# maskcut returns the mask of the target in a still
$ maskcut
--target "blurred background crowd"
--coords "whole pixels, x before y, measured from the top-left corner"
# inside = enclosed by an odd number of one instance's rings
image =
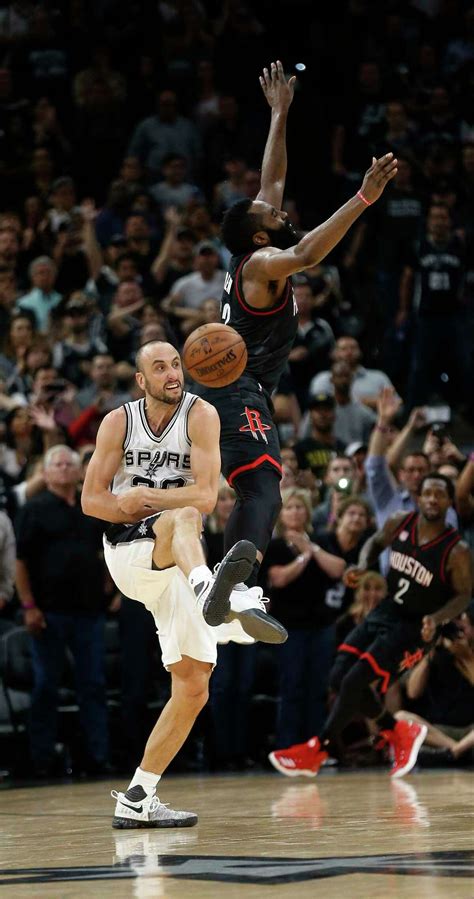
[[[209,703],[174,768],[232,770],[263,764],[268,749],[307,739],[320,728],[329,701],[327,679],[336,645],[385,594],[384,566],[366,577],[355,595],[341,584],[342,569],[356,560],[362,541],[394,511],[416,507],[418,484],[428,471],[442,471],[456,483],[456,502],[449,515],[474,547],[474,252],[474,8],[468,0],[352,0],[319,6],[305,0],[251,2],[202,0],[27,2],[0,3],[0,753],[5,771],[40,776],[103,772],[137,765],[145,736],[167,696],[168,679],[160,667],[152,619],[142,606],[118,596],[102,565],[100,524],[84,517],[76,500],[101,420],[108,411],[141,395],[134,380],[134,356],[140,344],[158,337],[180,346],[195,326],[220,319],[220,301],[229,255],[220,238],[221,215],[237,199],[257,196],[269,114],[257,80],[262,67],[278,56],[299,79],[289,120],[286,210],[297,229],[310,230],[356,192],[373,157],[392,150],[399,157],[399,175],[329,257],[293,280],[300,318],[297,339],[273,403],[283,448],[282,512],[262,570],[262,585],[291,636],[283,648],[222,646]],[[432,724],[422,764],[472,764],[474,689],[474,614],[468,612],[391,693],[392,711],[418,713]],[[355,722],[341,741],[339,764],[374,764],[378,759],[366,722]],[[233,492],[223,483],[216,510],[205,523],[204,538],[210,565],[222,558],[222,531],[233,504]]]

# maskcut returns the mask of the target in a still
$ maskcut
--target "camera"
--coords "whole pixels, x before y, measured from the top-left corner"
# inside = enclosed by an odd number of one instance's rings
[[[353,484],[351,479],[344,477],[340,478],[334,486],[334,488],[337,492],[348,496],[351,495],[352,491]]]
[[[445,440],[450,439],[447,431],[446,424],[442,422],[434,422],[431,427],[431,431],[433,435],[437,437],[441,445]]]

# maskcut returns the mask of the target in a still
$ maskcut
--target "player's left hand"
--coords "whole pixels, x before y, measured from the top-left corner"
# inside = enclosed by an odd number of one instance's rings
[[[425,643],[430,643],[434,638],[436,634],[437,626],[434,620],[431,616],[424,616],[422,620],[422,624],[421,633],[422,638]]]
[[[143,511],[144,507],[143,487],[133,487],[124,493],[117,496],[117,504],[120,511],[127,515],[134,515]]]
[[[259,79],[263,92],[270,106],[280,111],[287,111],[293,100],[296,76],[291,76],[287,83],[281,61],[271,63],[270,71],[266,68],[263,69],[263,75]]]

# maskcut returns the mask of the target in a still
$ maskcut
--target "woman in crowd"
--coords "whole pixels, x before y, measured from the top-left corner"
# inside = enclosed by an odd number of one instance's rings
[[[231,642],[219,646],[217,664],[211,680],[210,709],[212,732],[210,751],[210,765],[213,770],[242,770],[249,764],[248,755],[248,737],[249,703],[255,675],[256,653],[256,645],[246,646]],[[216,563],[220,562],[224,554],[224,529],[235,503],[235,493],[224,481],[219,490],[215,511],[208,517],[204,530],[204,538],[208,566],[212,569]]]
[[[373,571],[367,571],[365,575],[360,579],[357,589],[355,590],[354,601],[344,614],[337,619],[336,626],[336,636],[338,645],[343,642],[348,633],[365,619],[366,616],[384,599],[387,594],[387,586],[385,578],[379,572]]]
[[[277,745],[286,745],[306,739],[320,727],[326,715],[327,682],[335,647],[335,635],[334,626],[323,604],[328,580],[338,583],[346,567],[344,559],[326,551],[311,541],[311,506],[308,492],[293,487],[283,493],[283,505],[277,525],[277,536],[271,541],[262,565],[262,577],[266,579],[270,593],[272,613],[284,624],[289,634],[287,642],[279,647],[280,702]]]

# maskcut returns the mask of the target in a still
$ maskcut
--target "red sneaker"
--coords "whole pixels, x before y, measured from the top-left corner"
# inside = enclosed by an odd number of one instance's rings
[[[321,765],[328,757],[328,753],[322,749],[318,737],[313,737],[309,741],[286,748],[288,749],[277,750],[270,753],[268,757],[272,765],[281,773],[289,777],[303,776],[310,777],[315,777],[319,771]]]
[[[387,739],[393,749],[394,759],[390,774],[392,778],[400,778],[410,772],[416,763],[419,750],[427,735],[427,727],[409,720],[399,720],[392,731],[383,731],[381,735]]]

